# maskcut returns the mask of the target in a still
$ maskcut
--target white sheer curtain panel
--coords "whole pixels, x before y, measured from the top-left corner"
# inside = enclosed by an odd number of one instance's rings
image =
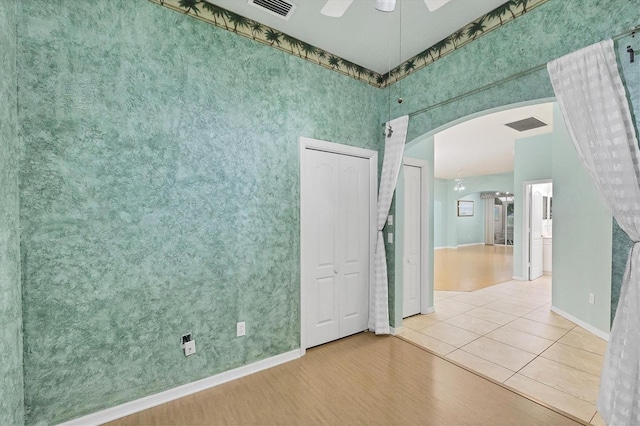
[[[377,209],[377,239],[374,263],[374,280],[370,300],[369,329],[378,334],[390,334],[388,306],[388,282],[386,256],[383,231],[391,205],[400,169],[402,164],[409,117],[403,116],[387,123],[387,129],[390,124],[393,131],[391,136],[386,135],[382,170],[380,179]]]
[[[638,161],[640,153],[625,91],[619,74],[612,40],[607,40],[560,58],[547,64],[552,84],[572,140],[581,159],[607,203],[619,225],[635,243],[629,255],[615,318],[612,327],[602,372],[598,400],[598,410],[608,425],[640,425],[640,185]]]

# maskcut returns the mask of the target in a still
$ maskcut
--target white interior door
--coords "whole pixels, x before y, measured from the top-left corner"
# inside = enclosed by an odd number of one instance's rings
[[[309,149],[305,149],[303,163],[305,178],[302,189],[303,193],[302,213],[304,218],[304,234],[303,283],[307,295],[305,308],[306,336],[306,347],[316,346],[366,329],[368,322],[369,275],[370,267],[370,184],[369,159]]]
[[[340,292],[340,338],[368,329],[369,275],[370,214],[369,183],[369,161],[363,158],[340,155],[340,203],[339,207],[340,215],[338,230],[338,251],[340,262],[337,275],[339,280]]]
[[[420,263],[421,257],[421,220],[423,212],[421,208],[422,184],[421,168],[404,164],[403,170],[405,194],[404,209],[404,244],[403,251],[404,255],[403,264],[403,318],[420,313],[421,309],[421,267]]]
[[[543,196],[540,192],[536,191],[532,193],[531,200],[530,225],[530,268],[529,279],[533,280],[542,276],[543,272],[543,241],[542,234],[543,200]]]

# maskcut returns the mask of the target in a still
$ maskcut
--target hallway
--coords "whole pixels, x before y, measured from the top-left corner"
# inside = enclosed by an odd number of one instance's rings
[[[434,268],[435,290],[458,291],[473,291],[499,283],[511,280],[513,275],[513,246],[493,245],[485,245],[461,246],[457,248],[443,248],[434,250]]]

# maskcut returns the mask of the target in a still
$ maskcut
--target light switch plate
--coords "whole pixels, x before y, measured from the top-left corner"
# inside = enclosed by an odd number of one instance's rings
[[[388,242],[389,244],[393,244],[393,233],[389,233],[387,234],[388,238]]]
[[[393,215],[389,215],[387,221],[387,225],[393,226]]]

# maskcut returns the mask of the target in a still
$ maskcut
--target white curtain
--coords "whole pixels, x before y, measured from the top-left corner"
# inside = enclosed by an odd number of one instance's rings
[[[395,189],[400,168],[402,164],[409,117],[403,116],[387,123],[387,129],[390,124],[393,131],[391,136],[385,136],[385,143],[383,163],[380,181],[377,208],[377,239],[374,266],[374,279],[370,303],[369,328],[377,334],[389,334],[388,291],[388,283],[386,257],[383,230],[386,222]]]
[[[572,140],[581,159],[606,201],[619,225],[635,243],[629,255],[615,318],[613,323],[602,372],[598,401],[598,410],[608,425],[640,425],[640,185],[638,161],[640,154],[626,95],[618,70],[612,40],[606,40],[548,63],[548,69],[557,98]]]

